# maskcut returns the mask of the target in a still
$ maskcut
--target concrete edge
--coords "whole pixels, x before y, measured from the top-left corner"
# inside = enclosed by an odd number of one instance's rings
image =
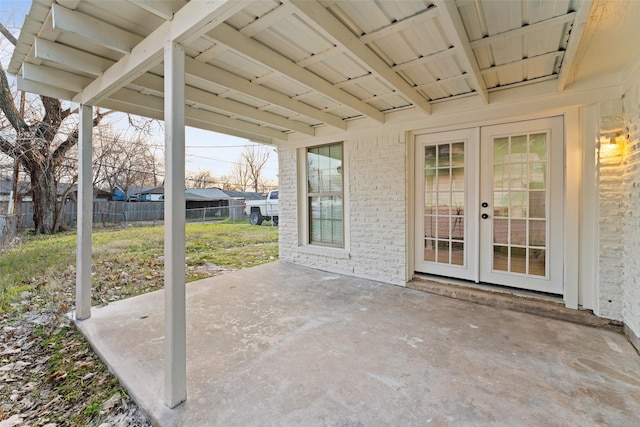
[[[630,327],[626,324],[624,324],[624,333],[627,338],[634,348],[638,353],[640,356],[640,337],[638,337]]]
[[[589,310],[575,310],[564,307],[562,303],[558,301],[549,300],[528,295],[527,296],[487,289],[481,289],[459,284],[448,284],[437,282],[423,278],[415,278],[406,284],[408,288],[488,306],[547,317],[593,327],[608,329],[623,334],[623,323],[619,321],[597,317]]]
[[[74,325],[89,345],[93,351],[107,368],[110,373],[116,378],[122,387],[126,390],[129,397],[135,404],[153,427],[158,427],[162,426],[154,413],[153,408],[148,405],[134,390],[130,381],[126,378],[121,377],[111,364],[107,360],[106,356],[98,344],[97,346],[90,337],[91,333],[88,330],[87,324],[82,325],[84,321],[90,319],[78,320],[73,315],[72,321]],[[168,416],[174,415],[171,409],[167,408]]]

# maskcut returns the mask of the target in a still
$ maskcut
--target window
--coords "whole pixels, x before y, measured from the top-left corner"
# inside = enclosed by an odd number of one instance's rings
[[[343,183],[342,166],[343,150],[342,143],[307,148],[307,174],[308,188],[307,192],[309,219],[309,243],[329,246],[344,247],[343,204]]]

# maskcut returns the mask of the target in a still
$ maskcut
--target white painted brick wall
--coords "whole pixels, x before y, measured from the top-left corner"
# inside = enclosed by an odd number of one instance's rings
[[[640,338],[640,84],[627,91],[624,98],[625,126],[628,136],[628,142],[625,152],[623,192],[623,207],[624,211],[622,236],[624,250],[622,258],[624,266],[622,288],[623,300],[622,317],[626,325],[633,331],[636,336]]]
[[[622,132],[627,138],[624,146],[613,149],[602,144],[600,152],[600,194],[599,209],[600,221],[599,274],[596,312],[599,316],[623,321],[636,335],[640,337],[640,86],[636,86],[627,92],[622,100],[603,103],[600,107],[600,124],[602,132]]]
[[[622,150],[618,148],[612,148],[607,143],[603,143],[600,148],[599,219],[599,233],[600,237],[598,291],[595,312],[599,316],[622,321],[622,311],[623,297],[622,293],[623,261],[622,257],[624,248],[621,236],[623,229],[621,218],[624,210],[622,189],[623,185],[624,159]],[[600,104],[600,127],[602,134],[608,134],[623,127],[624,123],[623,107],[621,99]]]
[[[345,210],[349,210],[349,233],[350,243],[348,260],[314,253],[307,250],[300,250],[296,214],[296,150],[279,152],[280,170],[280,206],[281,212],[280,233],[280,259],[324,270],[367,278],[398,285],[406,284],[406,201],[405,194],[406,158],[404,142],[400,142],[399,134],[355,139],[345,141],[345,157],[349,181],[344,183],[349,200]]]

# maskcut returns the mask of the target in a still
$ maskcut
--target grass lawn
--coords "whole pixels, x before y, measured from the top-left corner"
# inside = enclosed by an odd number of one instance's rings
[[[134,418],[116,418],[116,424],[147,426],[123,389],[93,352],[65,315],[75,307],[75,232],[50,236],[23,235],[19,243],[0,253],[0,420],[20,421],[19,425],[43,425],[54,423],[58,426],[98,425],[123,414]],[[94,304],[101,304],[163,288],[163,226],[118,229],[98,229],[93,231],[92,300]],[[229,271],[258,265],[278,259],[277,227],[218,223],[214,224],[188,224],[186,228],[187,282]]]
[[[95,303],[112,301],[158,289],[163,286],[164,227],[160,226],[94,230],[92,238],[93,260],[93,276],[92,291]],[[11,249],[0,253],[0,311],[7,313],[16,313],[25,308],[16,303],[25,292],[38,292],[51,297],[63,289],[75,292],[75,254],[76,236],[74,232],[65,234],[33,236],[25,235],[20,243]],[[277,228],[268,226],[257,227],[246,224],[186,224],[186,248],[187,282],[214,275],[220,271],[245,268],[275,260],[278,255]]]

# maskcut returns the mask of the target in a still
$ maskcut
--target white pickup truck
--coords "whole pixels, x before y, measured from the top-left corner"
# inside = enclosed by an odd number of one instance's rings
[[[253,225],[261,225],[264,220],[272,220],[274,225],[278,225],[278,213],[279,209],[278,198],[278,190],[274,190],[269,192],[266,199],[256,200],[247,200],[244,204],[244,211],[247,216],[249,216],[250,223]]]

